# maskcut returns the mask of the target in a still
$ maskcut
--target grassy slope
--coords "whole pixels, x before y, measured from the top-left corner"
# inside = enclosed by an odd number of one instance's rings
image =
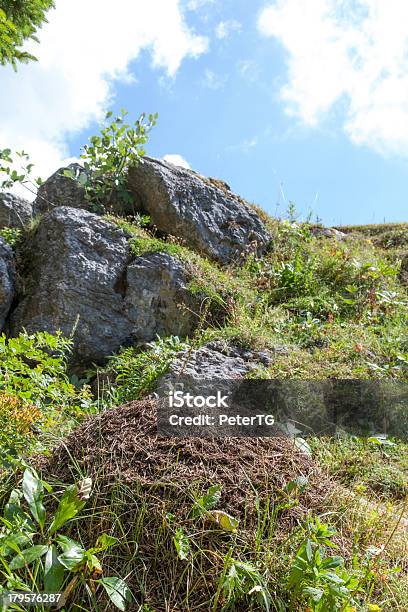
[[[196,347],[216,337],[254,348],[286,347],[278,352],[269,370],[259,369],[257,377],[340,378],[388,378],[406,380],[408,376],[407,291],[399,279],[400,262],[408,247],[408,225],[366,226],[339,228],[348,234],[344,240],[314,236],[309,226],[294,222],[273,220],[265,217],[273,237],[272,248],[261,260],[250,259],[224,269],[190,251],[174,239],[160,240],[136,225],[117,219],[117,223],[131,234],[134,255],[164,250],[186,262],[193,274],[189,290],[203,297],[199,328],[189,343]],[[366,598],[385,609],[404,610],[408,596],[406,554],[400,525],[392,541],[388,542],[407,493],[408,445],[396,441],[396,446],[383,448],[364,440],[335,441],[311,439],[313,457],[327,475],[339,485],[326,520],[337,527],[339,542],[347,558],[348,567],[363,573],[366,553],[369,546],[387,546],[375,567],[374,589]],[[179,345],[176,340],[155,344],[154,350],[127,349],[112,360],[108,368],[108,391],[98,398],[100,409],[147,392],[154,384],[155,379],[166,367]],[[298,542],[298,532],[282,534],[280,530],[271,529],[269,541],[258,543],[259,529],[254,535],[257,543],[252,551],[242,537],[236,538],[234,554],[258,563],[262,571],[267,566],[278,601],[287,602],[288,594],[285,590],[287,571]],[[134,568],[132,536],[128,534],[117,558],[107,558],[106,563]],[[120,528],[121,505],[129,492],[119,487],[111,499],[109,511]],[[95,518],[89,521],[93,531],[99,527]],[[157,537],[156,546],[163,543],[161,531]],[[171,557],[172,542],[165,540]],[[280,520],[279,515],[271,514],[274,521]],[[404,572],[393,572],[402,565]],[[205,580],[211,581],[213,569]]]
[[[345,239],[314,236],[307,225],[266,219],[274,239],[271,251],[262,259],[239,262],[229,270],[221,270],[215,265],[191,253],[173,240],[166,242],[151,237],[143,230],[118,222],[133,234],[135,254],[153,250],[166,250],[188,262],[195,275],[190,290],[203,292],[211,306],[201,312],[202,322],[195,338],[189,340],[196,346],[214,338],[221,338],[255,348],[271,348],[282,345],[287,349],[278,352],[270,368],[258,370],[257,377],[342,378],[389,378],[404,380],[408,378],[407,289],[399,280],[400,261],[408,248],[408,225],[364,226],[340,228],[348,234]],[[397,523],[400,510],[408,491],[408,445],[396,440],[395,446],[383,448],[364,440],[335,441],[318,439],[311,442],[314,457],[326,473],[350,492],[337,500],[338,510],[330,518],[337,525],[355,551],[366,549],[369,544],[385,545],[392,525]],[[392,571],[402,563],[407,551],[396,536],[387,546],[389,558],[380,562],[382,581],[378,582],[372,600],[384,604],[386,609],[404,609],[408,594],[407,580]],[[222,311],[222,325],[210,324],[209,315],[211,307]],[[120,355],[115,364],[120,373],[122,365]],[[362,562],[357,552],[354,563]],[[402,535],[407,526],[403,520]]]

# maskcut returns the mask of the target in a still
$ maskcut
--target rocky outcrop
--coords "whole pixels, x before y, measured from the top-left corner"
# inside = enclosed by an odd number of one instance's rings
[[[15,289],[15,270],[14,255],[10,246],[0,237],[0,332],[1,332],[13,301]]]
[[[66,170],[72,172],[74,176],[79,173],[84,171],[81,165],[74,163],[66,167],[58,170],[39,187],[33,206],[34,215],[45,213],[55,208],[65,206],[82,209],[88,209],[89,205],[85,197],[85,191],[82,185],[74,178],[63,175]]]
[[[154,253],[132,259],[127,236],[113,224],[89,212],[66,207],[60,207],[44,215],[24,257],[25,265],[23,282],[24,296],[11,317],[11,330],[15,335],[24,327],[30,331],[45,330],[53,333],[60,329],[67,336],[73,335],[74,343],[73,364],[86,365],[95,362],[102,362],[122,346],[153,339],[157,333],[186,335],[192,331],[195,324],[194,305],[187,289],[188,276],[180,262],[168,254]]]
[[[22,198],[10,193],[0,193],[0,229],[7,227],[12,228],[21,228],[31,221],[33,212],[31,203]]]
[[[263,253],[270,241],[270,237],[258,215],[238,196],[233,193],[225,183],[211,179],[207,179],[190,170],[175,166],[162,160],[145,157],[141,163],[129,171],[129,187],[140,210],[148,213],[154,226],[160,231],[182,239],[186,245],[224,264],[232,262],[249,252]]]

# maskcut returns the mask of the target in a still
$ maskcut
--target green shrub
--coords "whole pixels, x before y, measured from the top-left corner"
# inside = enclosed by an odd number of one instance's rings
[[[118,404],[139,399],[153,390],[156,382],[167,370],[176,353],[187,348],[187,344],[180,341],[176,335],[165,338],[159,338],[155,341],[147,344],[147,350],[141,351],[134,347],[123,349],[120,353],[109,360],[107,371],[113,373],[114,381],[108,392],[113,403]]]
[[[22,410],[23,406],[33,406],[42,413],[42,423],[45,428],[57,421],[66,426],[62,421],[69,421],[69,417],[80,418],[90,409],[92,402],[89,388],[85,386],[78,390],[69,380],[66,369],[67,365],[67,356],[71,348],[72,342],[64,337],[59,333],[52,335],[45,332],[30,334],[24,332],[14,338],[7,338],[4,334],[0,335],[0,393],[4,396],[16,397]],[[14,446],[13,435],[17,435],[18,423],[17,418],[16,429],[10,431],[10,437],[2,437],[1,442],[5,448]]]
[[[137,165],[144,154],[144,146],[148,139],[148,134],[157,121],[157,114],[147,116],[143,113],[133,125],[125,123],[126,111],[122,110],[110,123],[101,127],[100,134],[92,136],[89,140],[89,144],[84,145],[81,157],[84,161],[84,170],[77,172],[66,170],[64,174],[80,183],[85,189],[86,198],[93,204],[95,212],[103,212],[111,210],[115,202],[127,205],[132,204],[133,198],[127,187],[127,175],[129,167]],[[108,112],[105,120],[111,120],[113,112]]]
[[[5,241],[7,243],[12,247],[14,248],[17,244],[21,238],[22,231],[18,228],[11,228],[5,227],[7,228],[0,229],[0,235]]]
[[[33,468],[26,468],[22,480],[21,487],[12,491],[0,517],[0,555],[2,560],[0,594],[9,591],[63,593],[61,605],[67,600],[71,600],[82,591],[82,597],[88,598],[89,609],[98,609],[97,600],[98,590],[104,590],[115,607],[124,610],[127,602],[131,601],[131,594],[124,580],[118,577],[104,577],[100,561],[97,555],[118,544],[118,540],[105,533],[98,534],[94,547],[86,549],[80,543],[65,535],[67,527],[73,519],[77,518],[90,496],[92,485],[91,479],[84,479],[65,488],[64,492],[56,495],[49,484],[41,480]],[[43,605],[37,604],[35,610],[44,610]]]

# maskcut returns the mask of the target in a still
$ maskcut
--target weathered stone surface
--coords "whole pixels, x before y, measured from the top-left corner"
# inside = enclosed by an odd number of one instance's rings
[[[270,237],[258,215],[238,196],[234,194],[224,182],[205,178],[196,173],[161,160],[145,157],[142,163],[129,171],[129,187],[136,200],[140,210],[146,211],[150,215],[152,222],[160,231],[180,238],[189,246],[223,263],[228,263],[238,259],[243,254],[251,251],[261,254],[270,242]]]
[[[0,193],[0,229],[7,227],[14,228],[20,228],[29,223],[32,217],[32,204],[26,200],[20,197],[10,193]]]
[[[73,163],[66,167],[58,170],[39,187],[33,206],[34,215],[44,213],[58,207],[67,206],[74,208],[87,209],[89,205],[85,198],[85,191],[78,181],[63,174],[66,169],[76,173],[84,170],[79,164]]]
[[[128,319],[134,323],[133,334],[139,339],[150,340],[157,335],[177,335],[181,337],[188,335],[193,329],[196,324],[198,317],[199,304],[189,292],[187,286],[189,278],[184,266],[180,261],[166,253],[152,253],[138,257],[128,266],[127,273],[126,308]]]
[[[181,375],[185,378],[190,378],[197,381],[205,379],[210,380],[218,379],[222,380],[242,378],[252,370],[258,367],[263,366],[267,367],[271,363],[273,356],[271,352],[267,351],[252,351],[233,346],[228,346],[219,341],[214,341],[198,349],[191,351],[184,351],[178,355],[171,365],[165,380],[174,379]]]
[[[5,321],[10,309],[13,300],[15,289],[15,270],[14,255],[10,246],[0,237],[0,333],[3,328]]]
[[[335,228],[327,228],[319,226],[312,226],[311,231],[314,236],[321,237],[332,237],[336,239],[336,240],[340,240],[344,239],[347,235],[339,230]]]
[[[176,307],[178,302],[192,304],[186,285],[187,278],[181,263],[166,253],[154,253],[132,259],[126,235],[114,225],[87,211],[66,207],[60,207],[44,215],[25,256],[26,266],[23,285],[25,295],[12,316],[11,329],[15,335],[24,326],[30,331],[45,330],[54,333],[59,329],[67,336],[74,330],[74,345],[73,364],[83,365],[103,361],[121,346],[153,339],[156,334],[186,334],[192,331],[195,317],[189,310]]]

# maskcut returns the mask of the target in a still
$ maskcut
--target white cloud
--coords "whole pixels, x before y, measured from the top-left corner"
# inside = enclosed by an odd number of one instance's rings
[[[403,0],[300,0],[277,0],[273,5],[266,8],[261,12],[258,23],[259,30],[265,35],[278,39],[288,52],[288,80],[281,93],[289,114],[299,117],[304,123],[313,126],[318,124],[330,110],[340,107],[345,112],[344,129],[352,141],[357,144],[367,145],[382,153],[408,154],[408,29],[408,3]]]
[[[191,167],[189,163],[179,154],[166,154],[163,158],[163,160],[168,162],[176,166],[183,167],[181,168],[191,169]]]
[[[204,74],[203,85],[209,89],[216,90],[223,88],[226,82],[226,78],[220,75],[209,69],[205,69]]]
[[[218,39],[224,39],[228,37],[235,32],[240,32],[242,29],[242,24],[238,21],[234,19],[223,21],[219,22],[216,28],[215,32]]]
[[[119,0],[113,5],[107,0],[57,0],[56,9],[49,13],[49,22],[40,32],[40,44],[33,46],[33,51],[40,61],[19,68],[17,75],[10,68],[0,68],[0,115],[2,119],[0,127],[0,146],[26,150],[38,165],[38,173],[46,177],[56,169],[68,154],[67,138],[103,115],[103,111],[110,103],[114,81],[132,79],[129,66],[144,48],[150,52],[153,66],[171,77],[175,75],[184,58],[198,56],[207,49],[208,41],[191,30],[185,22],[178,0]],[[129,108],[130,113],[139,114],[143,109],[152,113],[155,109]]]

